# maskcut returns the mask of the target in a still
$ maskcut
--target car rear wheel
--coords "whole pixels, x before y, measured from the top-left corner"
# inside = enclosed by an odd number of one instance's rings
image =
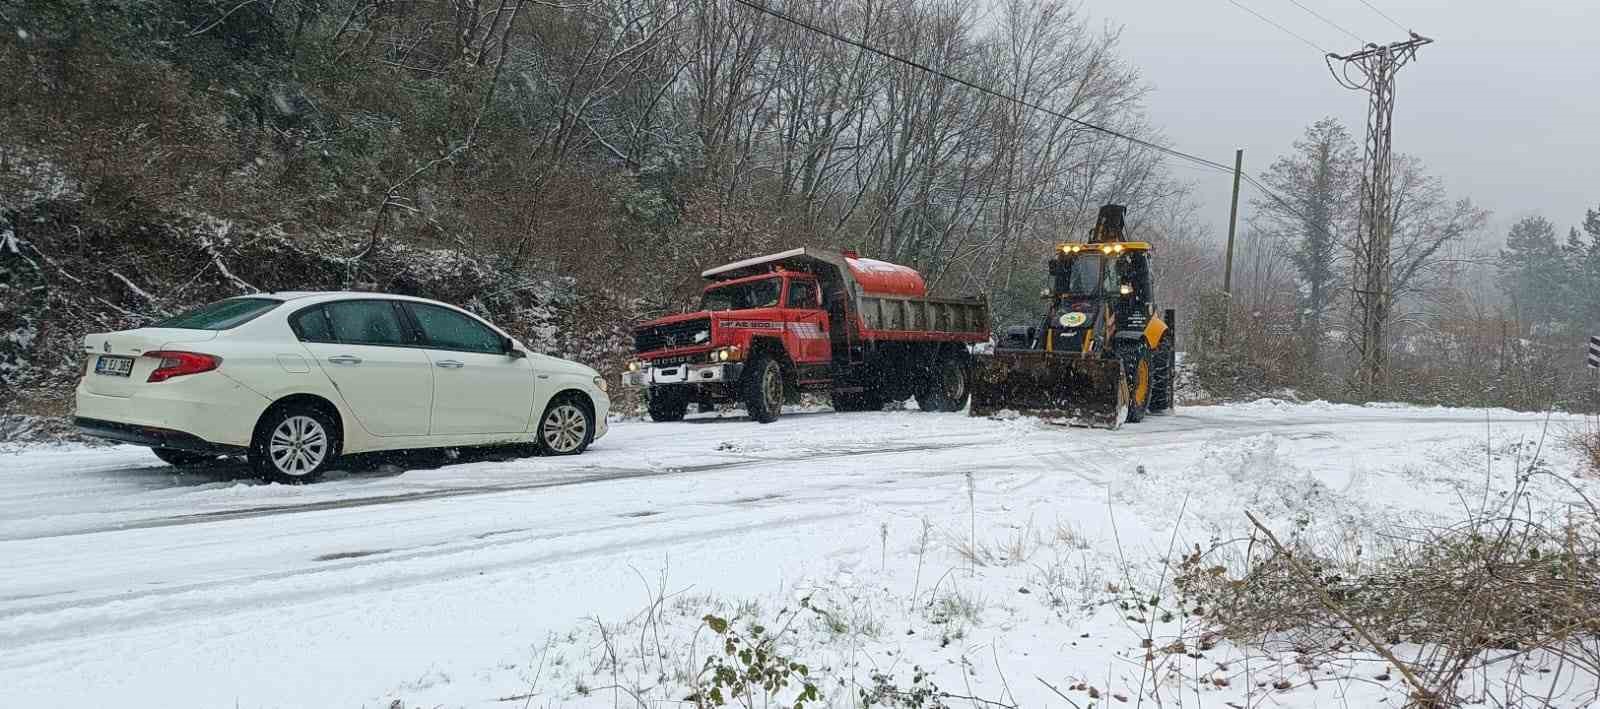
[[[152,453],[158,458],[169,465],[180,467],[187,467],[217,460],[218,456],[208,454],[164,448],[151,448]]]
[[[326,412],[313,406],[296,404],[273,410],[266,415],[258,425],[249,454],[249,461],[257,473],[270,481],[288,484],[302,484],[317,481],[339,456],[341,442],[336,424]]]
[[[549,404],[540,420],[537,443],[540,453],[547,455],[575,455],[584,451],[593,439],[594,425],[593,416],[577,397],[568,395],[559,397]]]

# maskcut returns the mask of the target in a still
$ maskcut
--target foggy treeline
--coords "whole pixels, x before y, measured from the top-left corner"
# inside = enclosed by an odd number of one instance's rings
[[[1413,155],[1395,155],[1391,243],[1389,366],[1380,398],[1464,406],[1489,405],[1538,410],[1553,406],[1592,410],[1599,408],[1593,371],[1583,366],[1587,336],[1600,334],[1600,209],[1566,217],[1582,222],[1558,238],[1559,228],[1542,216],[1527,217],[1515,223],[1505,235],[1489,230],[1490,215],[1467,198],[1449,194],[1442,180]],[[1360,137],[1331,117],[1311,124],[1296,143],[1269,166],[1262,179],[1281,199],[1253,197],[1242,232],[1230,315],[1236,329],[1202,357],[1205,383],[1222,395],[1293,388],[1301,395],[1340,399],[1354,396],[1352,351],[1360,316],[1351,293],[1360,286],[1360,195],[1363,158]]]

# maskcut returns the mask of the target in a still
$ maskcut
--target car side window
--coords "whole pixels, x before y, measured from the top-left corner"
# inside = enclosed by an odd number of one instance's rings
[[[812,281],[796,279],[790,281],[787,304],[788,308],[817,309],[816,284]]]
[[[334,339],[341,343],[396,346],[410,345],[399,316],[390,301],[380,300],[352,300],[324,304]]]
[[[332,328],[323,307],[319,305],[304,309],[291,316],[289,323],[297,338],[304,342],[328,343],[336,342],[333,336]]]
[[[470,317],[446,308],[420,303],[407,302],[405,306],[413,316],[430,346],[445,349],[494,354],[504,353],[504,346],[501,336]]]

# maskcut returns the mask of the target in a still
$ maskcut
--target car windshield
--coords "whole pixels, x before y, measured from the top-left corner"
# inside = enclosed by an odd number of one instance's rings
[[[1100,285],[1102,256],[1098,255],[1081,254],[1074,257],[1056,273],[1056,291],[1064,295],[1075,296],[1085,296],[1097,294]]]
[[[774,277],[766,279],[730,285],[715,287],[704,292],[700,310],[708,311],[721,311],[768,307],[775,307],[779,304],[780,280]]]
[[[155,323],[152,327],[165,328],[207,330],[219,331],[233,328],[251,320],[279,306],[283,301],[265,298],[235,298],[212,303]]]

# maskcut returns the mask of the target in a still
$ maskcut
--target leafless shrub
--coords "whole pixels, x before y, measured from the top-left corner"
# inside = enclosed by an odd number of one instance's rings
[[[1394,549],[1379,560],[1363,561],[1294,539],[1282,540],[1252,515],[1255,530],[1249,540],[1194,550],[1179,561],[1177,588],[1191,611],[1237,644],[1289,648],[1314,661],[1371,653],[1393,667],[1407,686],[1411,706],[1431,709],[1483,698],[1484,687],[1467,688],[1468,681],[1487,677],[1492,667],[1509,662],[1500,699],[1515,707],[1566,705],[1575,699],[1596,701],[1600,674],[1600,512],[1576,486],[1570,490],[1581,503],[1558,515],[1537,516],[1529,503],[1529,482],[1537,478],[1562,479],[1538,470],[1520,473],[1514,490],[1503,500],[1452,526],[1424,530],[1395,540]],[[1243,544],[1246,548],[1242,566],[1217,563],[1218,551]],[[1549,673],[1520,671],[1523,664],[1555,665],[1555,675],[1524,688],[1524,679]],[[1556,684],[1564,672],[1590,678],[1590,682]],[[1584,697],[1562,696],[1560,692],[1585,693]]]
[[[1569,448],[1576,452],[1591,474],[1600,475],[1600,413],[1586,417],[1582,423],[1573,426],[1568,432],[1566,442]]]

